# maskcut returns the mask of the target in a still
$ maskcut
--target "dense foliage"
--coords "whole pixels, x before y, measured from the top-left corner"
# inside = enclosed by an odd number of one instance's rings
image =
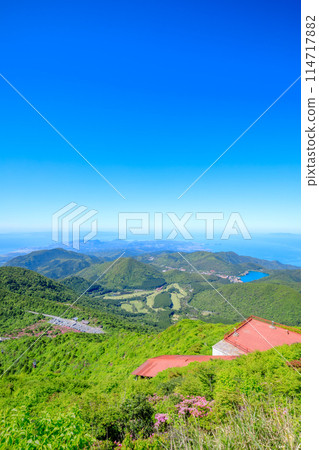
[[[254,315],[289,325],[300,325],[301,315],[300,293],[296,288],[277,283],[273,283],[267,280],[247,283],[218,286],[219,295],[215,290],[206,288],[197,293],[195,292],[190,304],[201,310],[207,310],[213,313],[212,317],[219,322],[228,323],[240,320],[250,315]],[[228,300],[224,300],[221,295]],[[240,311],[240,315],[237,311]]]
[[[153,379],[135,379],[130,373],[149,357],[164,354],[210,354],[212,346],[230,327],[190,321],[183,321],[157,335],[132,332],[109,332],[101,336],[70,334],[58,336],[54,339],[44,338],[21,359],[0,381],[2,419],[7,427],[2,433],[3,442],[24,442],[25,435],[18,430],[17,423],[22,423],[29,440],[38,432],[40,441],[57,429],[57,424],[64,417],[64,429],[57,431],[56,439],[63,449],[65,435],[69,433],[75,443],[82,442],[86,445],[98,445],[102,448],[117,448],[120,441],[125,448],[165,448],[171,442],[174,448],[198,448],[193,441],[199,439],[207,443],[201,448],[208,448],[219,442],[220,448],[228,448],[226,444],[236,437],[236,442],[241,443],[243,448],[250,448],[252,436],[260,447],[273,442],[272,448],[277,448],[284,439],[293,444],[286,448],[296,448],[299,439],[300,375],[285,362],[300,359],[300,345],[284,346],[279,349],[280,354],[273,350],[262,353],[258,352],[232,361],[213,360],[206,363],[193,363],[186,367],[170,369],[160,373]],[[32,337],[2,343],[1,368],[5,367],[32,342]],[[37,368],[32,368],[32,362],[37,359]],[[250,428],[250,432],[246,432],[245,422]]]
[[[154,300],[154,307],[159,308],[171,307],[172,303],[171,296],[169,292],[163,292],[157,295],[156,296]]]
[[[210,355],[214,345],[243,318],[228,302],[246,316],[254,314],[289,325],[300,325],[300,271],[291,267],[279,270],[268,269],[268,278],[245,284],[232,284],[211,273],[204,274],[214,287],[209,286],[199,274],[176,270],[160,271],[165,255],[159,255],[159,269],[131,258],[122,258],[111,267],[112,262],[91,261],[83,270],[58,282],[21,267],[0,267],[0,331],[2,336],[23,330],[17,338],[0,342],[0,422],[0,448],[53,449],[67,448],[136,449],[285,448],[297,449],[300,444],[300,345],[285,346],[262,353],[258,352],[229,361],[213,360],[203,363],[193,363],[186,367],[169,369],[150,379],[134,378],[131,373],[147,359],[165,354],[197,354]],[[32,331],[47,330],[46,321],[28,311],[88,319],[91,325],[102,325],[105,333],[97,335],[74,333],[63,334],[46,332],[39,341]],[[211,262],[226,270],[226,266],[238,270],[258,262],[228,252],[206,256],[206,252],[194,252],[193,263],[209,269]],[[74,267],[84,261],[76,256],[71,265],[57,264],[57,269]],[[107,271],[96,284],[91,285],[103,271]],[[134,305],[131,311],[122,307],[124,303],[129,306]],[[170,265],[175,257],[172,253],[169,260]]]
[[[105,272],[105,273],[102,277],[98,279],[98,284],[109,290],[115,290],[128,288],[143,289],[153,289],[166,283],[160,272],[153,267],[140,262],[132,258],[122,258],[115,263],[113,262],[106,262],[102,264],[95,264],[79,272],[78,276],[90,281],[94,281]]]
[[[48,277],[56,279],[62,278],[76,273],[88,266],[104,261],[100,258],[58,248],[58,249],[34,251],[29,254],[16,257],[7,262],[6,265],[25,268],[26,269],[33,270]]]
[[[130,315],[118,315],[106,308],[95,308],[89,297],[84,295],[78,295],[72,290],[60,283],[28,270],[16,267],[2,267],[0,270],[0,331],[1,335],[7,334],[13,330],[18,331],[38,321],[40,317],[29,312],[30,311],[66,317],[70,318],[76,315],[80,320],[85,319],[93,319],[93,324],[100,325],[111,328],[128,329],[143,329],[145,321],[141,323],[131,320]],[[70,307],[73,303],[74,307]],[[145,325],[153,325],[149,323]]]

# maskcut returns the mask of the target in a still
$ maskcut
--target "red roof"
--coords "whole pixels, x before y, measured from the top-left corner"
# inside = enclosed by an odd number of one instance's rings
[[[283,325],[253,316],[244,321],[236,330],[224,336],[224,341],[228,342],[246,353],[249,353],[257,350],[262,351],[268,350],[274,347],[286,344],[290,345],[294,343],[301,343],[301,334],[285,329]]]
[[[224,340],[216,345],[225,342],[237,348],[243,354],[252,352],[257,350],[262,351],[268,350],[274,347],[286,344],[301,343],[301,334],[287,329],[283,325],[264,319],[255,316],[251,316],[239,325],[236,329],[224,336]],[[237,350],[237,356],[231,356],[188,355],[164,355],[149,359],[131,374],[146,377],[154,377],[160,372],[169,368],[180,367],[186,366],[192,362],[202,362],[214,359],[230,360],[239,356]]]
[[[201,362],[208,361],[213,359],[217,359],[230,360],[236,358],[233,356],[221,356],[199,355],[163,355],[153,358],[149,359],[136,369],[132,374],[145,377],[154,377],[160,372],[169,368],[180,367],[188,366],[187,365],[192,362]]]

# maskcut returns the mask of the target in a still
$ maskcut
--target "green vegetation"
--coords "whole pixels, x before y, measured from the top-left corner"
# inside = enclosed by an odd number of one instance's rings
[[[134,379],[132,372],[149,358],[166,354],[197,354],[210,355],[214,345],[243,318],[198,274],[172,270],[162,272],[151,265],[129,258],[123,258],[116,262],[86,261],[88,265],[78,273],[72,272],[69,262],[66,266],[71,275],[59,282],[21,267],[0,267],[0,332],[2,337],[34,325],[34,330],[44,331],[47,325],[42,316],[30,314],[28,310],[55,315],[75,316],[89,320],[91,325],[102,325],[106,334],[94,335],[73,333],[44,335],[38,342],[31,329],[26,329],[21,337],[0,342],[0,372],[5,374],[0,379],[0,448],[53,449],[116,449],[123,448],[132,450],[161,449],[297,448],[300,444],[300,374],[286,362],[292,360],[297,368],[300,360],[300,345],[285,346],[262,353],[258,352],[232,360],[213,360],[203,363],[193,363],[186,367],[169,369],[150,379]],[[222,295],[245,316],[253,314],[292,326],[300,325],[300,270],[287,267],[278,270],[268,267],[269,277],[251,283],[232,284],[209,273],[204,275]],[[195,251],[192,263],[208,270],[211,263],[225,270],[247,270],[247,265],[257,265],[253,258],[245,261],[235,253],[209,254]],[[157,255],[161,263],[168,257],[171,265],[174,254]],[[41,270],[53,270],[49,261],[42,260]],[[82,260],[69,255],[73,269]],[[57,274],[65,266],[56,264]],[[91,286],[104,270],[106,274]],[[186,319],[204,318],[205,322]]]
[[[100,287],[99,285],[93,285],[92,290],[90,291],[90,287],[91,283],[83,278],[75,276],[70,276],[60,281],[63,285],[71,289],[75,292],[80,295],[84,292],[94,292],[96,290],[97,286]]]
[[[130,316],[114,314],[111,308],[104,307],[97,300],[96,304],[93,299],[84,295],[80,298],[74,291],[66,287],[62,284],[38,274],[32,271],[16,267],[2,267],[0,270],[0,331],[1,335],[20,330],[38,321],[42,317],[28,313],[31,311],[70,318],[76,315],[80,320],[94,318],[93,325],[102,325],[106,327],[125,329],[141,329],[145,328],[145,324],[140,324],[130,318]],[[147,325],[153,325],[150,321]],[[75,302],[75,306],[70,306]]]
[[[166,327],[175,321],[174,311],[178,311],[178,319],[195,318],[214,323],[230,323],[243,319],[206,282],[198,273],[166,269],[172,267],[188,270],[192,270],[178,253],[166,253],[154,254],[153,258],[141,257],[147,264],[132,258],[122,258],[117,261],[100,262],[103,259],[58,249],[49,251],[33,252],[29,255],[11,260],[10,265],[21,258],[37,270],[46,270],[51,273],[67,261],[73,261],[73,270],[81,263],[86,267],[75,274],[62,279],[62,284],[68,289],[68,296],[86,294],[79,302],[80,305],[103,314],[110,313],[137,323],[141,322],[159,329]],[[207,252],[194,252],[186,255],[187,259],[199,270],[204,271],[205,277],[229,302],[245,316],[253,314],[291,325],[300,325],[300,270],[277,262],[271,262],[238,255],[232,252],[211,253]],[[254,282],[242,284],[232,284],[229,280],[215,276],[218,271],[224,274],[238,274],[250,269],[267,271],[270,276]],[[57,312],[57,305],[51,304],[50,311],[46,307],[35,309],[40,312]],[[61,303],[66,301],[54,295],[43,295],[46,299]],[[158,286],[164,286],[162,298],[155,290]],[[171,307],[170,313],[158,310]],[[21,312],[16,312],[15,317],[21,316]],[[169,301],[167,292],[171,295]],[[132,299],[137,301],[131,304]]]
[[[242,448],[252,448],[252,442],[262,448],[278,448],[281,444],[293,449],[299,442],[300,376],[275,350],[262,353],[258,352],[232,361],[213,360],[205,363],[193,363],[184,368],[169,369],[158,374],[154,379],[135,379],[130,373],[148,358],[163,354],[210,354],[212,345],[219,340],[232,326],[206,324],[189,320],[180,322],[157,335],[139,332],[106,330],[106,335],[65,334],[52,339],[45,337],[34,347],[0,380],[0,405],[2,412],[2,422],[6,427],[2,432],[1,438],[3,443],[16,442],[16,448],[36,448],[23,446],[27,437],[33,442],[37,439],[47,448],[48,436],[54,436],[54,448],[64,448],[66,435],[70,435],[70,448],[116,448],[114,441],[123,443],[124,448],[166,448],[171,441],[173,448],[199,448],[191,444],[194,439],[202,439],[204,449],[219,444],[219,448],[229,448],[233,438]],[[1,364],[2,370],[9,366],[15,355],[20,354],[35,338],[26,338],[2,343]],[[282,346],[278,351],[289,361],[300,359],[300,345]],[[36,369],[31,368],[34,358],[38,361]],[[167,420],[158,423],[163,414]],[[185,410],[184,404],[195,405]],[[199,416],[193,415],[192,411],[198,411]]]
[[[283,284],[291,287],[296,290],[300,292],[301,274],[301,270],[299,269],[295,269],[297,270],[283,270],[269,271],[269,276],[261,280],[265,283],[270,283]],[[256,281],[257,282],[260,280]]]
[[[75,293],[56,282],[34,272],[20,268],[12,267],[2,267],[0,270],[0,330],[1,334],[30,325],[39,320],[39,317],[28,313],[29,310],[57,315],[62,313],[66,308],[65,303],[73,302],[76,298]]]
[[[172,302],[170,293],[168,292],[162,292],[156,296],[154,300],[154,308],[169,308],[172,306]]]
[[[209,271],[213,270],[216,272],[231,275],[239,275],[247,270],[285,270],[296,269],[296,267],[279,263],[278,261],[269,261],[251,257],[238,255],[233,252],[220,252],[216,253],[201,251],[189,253],[181,253],[185,256],[186,260],[178,253],[168,253],[152,254],[153,258],[151,264],[162,268],[166,268],[183,269],[188,272],[194,272],[193,268],[186,262],[189,261],[198,271]],[[139,259],[145,262],[149,262],[149,255],[139,257]]]
[[[5,264],[9,266],[21,267],[26,269],[33,270],[41,274],[54,279],[64,278],[65,277],[73,274],[89,266],[103,261],[102,259],[94,256],[90,256],[62,249],[54,249],[50,250],[45,250],[35,251],[26,255],[15,257]]]
[[[69,449],[73,450],[89,448],[94,442],[94,438],[89,432],[89,426],[81,419],[78,411],[63,413],[51,415],[47,412],[35,415],[31,413],[29,409],[23,406],[21,408],[12,410],[8,412],[3,413],[1,419],[0,443],[1,449],[34,449],[38,448],[53,449]]]
[[[77,275],[89,281],[94,281],[105,272],[107,272],[98,281],[99,285],[109,290],[130,289],[153,289],[166,283],[160,272],[151,266],[142,263],[131,258],[122,258],[114,264],[111,262],[106,262],[102,264],[95,264],[79,272]]]
[[[300,303],[300,292],[294,288],[269,281],[264,282],[260,281],[256,282],[219,286],[218,290],[227,301],[222,298],[217,292],[212,289],[203,290],[195,294],[191,301],[191,305],[201,310],[212,311],[213,315],[210,320],[226,323],[242,320],[242,316],[237,313],[239,310],[243,316],[255,315],[284,324],[291,325],[300,325],[301,306]]]
[[[57,315],[61,314],[61,303],[69,302],[77,296],[82,296],[76,305],[81,308],[83,319],[94,315],[100,324],[102,323],[101,315],[110,314],[132,322],[141,323],[161,330],[177,320],[188,318],[197,318],[213,323],[230,323],[243,319],[198,273],[190,273],[173,270],[160,272],[149,264],[145,264],[130,258],[122,258],[114,263],[110,261],[91,265],[78,273],[62,280],[63,285],[56,283],[53,290],[33,291],[33,307],[30,303],[30,294],[27,301],[20,297],[13,302],[9,299],[10,309],[4,304],[3,317],[7,314],[6,327],[11,322],[20,328],[20,322],[14,322],[19,316],[22,320],[21,324],[28,324],[35,320],[29,314],[27,318],[24,310],[34,310]],[[268,270],[270,276],[254,282],[242,284],[234,284],[208,273],[204,275],[228,301],[245,316],[253,314],[290,325],[300,325],[300,270]],[[194,259],[194,264],[204,265],[221,258],[221,254],[212,254],[205,252],[195,252],[188,255],[190,259]],[[222,258],[229,260],[228,264],[242,264],[243,259],[251,259],[227,252]],[[35,295],[51,303],[38,305],[34,300]],[[163,298],[155,291],[156,287],[164,285]],[[175,254],[161,254],[157,258],[175,258]],[[42,281],[41,283],[52,284],[52,280]],[[35,276],[25,273],[24,276],[31,278]],[[160,309],[170,308],[169,312]],[[99,280],[97,277],[106,272]],[[178,310],[178,317],[173,315]],[[39,282],[34,279],[35,285]]]

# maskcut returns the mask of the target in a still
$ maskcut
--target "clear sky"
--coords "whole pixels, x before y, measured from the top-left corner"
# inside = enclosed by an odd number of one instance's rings
[[[180,214],[186,211],[240,212],[250,230],[266,232],[300,232],[300,81],[295,84],[255,126],[178,201],[179,195],[284,91],[300,76],[300,5],[296,0],[228,1],[115,1],[25,2],[3,3],[0,21],[0,34],[2,46],[1,73],[126,197],[125,201],[98,175],[0,78],[1,122],[0,147],[3,161],[1,180],[1,231],[50,230],[51,216],[56,210],[73,201],[99,211],[99,227],[106,230],[115,229],[118,211],[173,211]]]

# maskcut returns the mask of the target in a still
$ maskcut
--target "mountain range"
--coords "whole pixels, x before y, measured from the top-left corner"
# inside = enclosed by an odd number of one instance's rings
[[[123,256],[117,260],[109,261],[105,257],[89,255],[62,249],[53,249],[33,252],[12,259],[1,270],[4,275],[7,271],[10,276],[9,284],[14,285],[13,270],[19,267],[21,272],[15,272],[21,282],[24,273],[26,280],[31,279],[37,287],[30,286],[29,291],[33,294],[39,291],[39,287],[45,286],[44,300],[56,300],[60,303],[65,301],[62,292],[82,296],[79,305],[91,309],[98,314],[113,314],[122,319],[142,323],[162,329],[183,318],[199,319],[215,323],[232,323],[253,314],[290,325],[300,325],[300,269],[274,261],[270,261],[239,255],[233,252],[221,252],[215,253],[196,251],[191,253],[163,252],[140,255],[135,258]],[[231,278],[252,270],[269,274],[260,280],[248,283],[233,283]],[[156,307],[159,303],[155,299],[158,290],[162,290],[168,299],[166,306]],[[55,292],[62,295],[60,300],[46,289],[51,278],[55,280]],[[36,278],[35,272],[50,278]],[[223,301],[223,297],[230,301],[232,306]],[[17,292],[25,295],[20,286]],[[39,309],[44,312],[48,306]]]
[[[142,263],[153,266],[162,272],[165,268],[176,269],[183,269],[188,272],[195,272],[194,268],[199,271],[214,271],[229,275],[238,275],[248,270],[294,270],[299,269],[295,266],[284,264],[277,261],[271,261],[245,256],[240,256],[233,252],[221,252],[215,253],[203,251],[195,251],[190,253],[164,252],[139,255],[134,258],[130,257],[127,267],[123,266],[123,270],[132,269],[135,260],[141,263],[138,267],[142,267]],[[79,273],[85,278],[97,276],[107,268],[105,264],[98,269],[98,266],[110,260],[110,255],[106,256],[89,255],[59,248],[54,249],[35,251],[28,254],[16,257],[8,261],[5,265],[10,266],[21,267],[32,270],[55,279],[59,279]],[[145,268],[144,271],[155,277],[155,272]],[[125,254],[123,259],[127,259]]]
[[[179,252],[170,253],[166,252],[149,254],[137,257],[137,259],[146,263],[150,263],[161,268],[165,267],[182,268],[186,271],[191,272],[196,270],[203,271],[212,271],[219,272],[230,275],[238,275],[247,270],[294,270],[299,268],[295,266],[284,264],[277,261],[270,261],[247,256],[242,256],[232,252],[218,252],[214,253],[205,251],[196,251],[191,253]]]

